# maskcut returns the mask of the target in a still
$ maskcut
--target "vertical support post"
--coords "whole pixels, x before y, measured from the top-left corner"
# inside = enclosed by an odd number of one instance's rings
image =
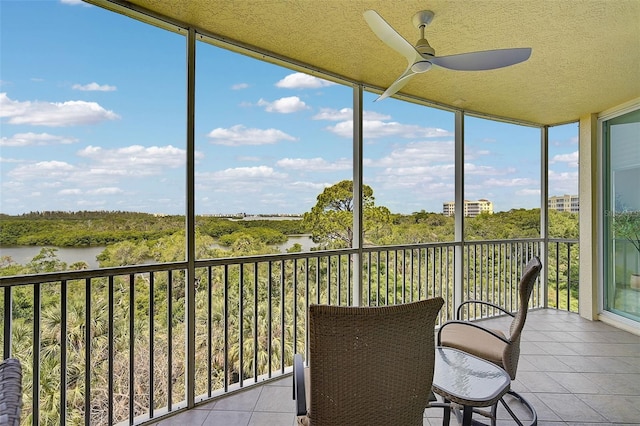
[[[187,406],[190,409],[194,407],[195,397],[195,302],[195,217],[195,96],[196,33],[194,28],[189,28],[187,39],[187,125],[186,149],[187,153],[186,166],[186,197],[187,201],[186,224],[186,255],[187,265],[185,297],[186,301],[185,313],[186,335],[186,346],[185,350],[186,358],[186,381],[185,386]]]
[[[603,144],[600,134],[598,114],[589,114],[580,117],[579,128],[579,196],[580,201],[579,216],[579,287],[579,298],[578,307],[580,316],[590,320],[597,320],[600,312],[604,310],[603,299],[604,284],[603,267],[603,238],[602,219],[603,209],[609,207],[603,206],[602,167],[600,163],[604,157],[602,150]]]
[[[543,288],[542,300],[544,309],[548,307],[548,249],[549,239],[548,206],[549,193],[548,186],[548,159],[549,155],[548,148],[548,125],[541,127],[541,162],[540,179],[541,183],[540,216],[540,224],[542,243],[540,257],[542,262],[541,281]]]
[[[353,306],[360,306],[362,302],[362,271],[363,261],[362,257],[363,239],[363,205],[362,198],[363,174],[362,170],[363,158],[363,124],[362,119],[363,85],[355,85],[353,92],[353,202],[353,233],[352,248],[358,249],[358,253],[354,255],[353,262]]]
[[[454,221],[455,219],[454,238],[456,244],[454,248],[454,277],[453,300],[453,313],[462,302],[464,274],[463,266],[464,254],[464,111],[455,111],[455,212]]]

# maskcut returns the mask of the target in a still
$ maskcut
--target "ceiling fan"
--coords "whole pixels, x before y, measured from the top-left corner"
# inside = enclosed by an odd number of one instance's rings
[[[408,67],[375,101],[384,99],[394,94],[402,88],[414,75],[428,71],[434,65],[451,70],[468,71],[490,70],[509,66],[525,61],[529,58],[532,50],[531,48],[517,48],[482,51],[444,56],[436,56],[435,51],[424,37],[425,28],[432,20],[435,14],[431,11],[421,11],[415,14],[412,22],[420,31],[420,38],[416,43],[415,47],[405,39],[374,10],[366,10],[363,15],[366,21],[372,30],[383,42],[406,58],[408,62]]]

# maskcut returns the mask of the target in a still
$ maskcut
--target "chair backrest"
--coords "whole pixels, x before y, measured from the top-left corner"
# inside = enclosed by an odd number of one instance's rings
[[[433,377],[435,351],[434,332],[436,318],[444,302],[441,297],[388,307],[341,307],[322,305],[311,305],[309,311],[309,330],[310,396],[308,418],[311,425],[423,425],[423,412],[428,404]]]
[[[538,256],[533,256],[526,265],[521,277],[519,284],[519,308],[510,326],[510,334],[509,338],[511,343],[505,350],[503,357],[504,368],[510,375],[513,380],[515,378],[520,352],[520,339],[522,330],[525,324],[531,295],[536,282],[542,268],[542,264]]]
[[[8,358],[0,362],[0,425],[5,426],[19,426],[22,404],[22,371],[21,364],[18,359],[12,358]]]

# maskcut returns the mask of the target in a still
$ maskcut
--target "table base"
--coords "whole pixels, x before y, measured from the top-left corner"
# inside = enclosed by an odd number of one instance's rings
[[[442,408],[444,409],[442,426],[449,426],[451,413],[452,411],[457,419],[459,424],[463,425],[478,426],[488,426],[488,425],[472,418],[473,413],[479,414],[490,420],[490,425],[495,426],[497,419],[497,411],[498,403],[491,406],[491,410],[485,410],[475,407],[462,405],[445,399],[444,402],[434,401],[430,402],[429,408]],[[513,390],[509,390],[504,395],[510,395],[518,400],[530,413],[531,419],[527,426],[537,426],[537,413],[531,404],[522,396]],[[502,404],[514,421],[521,426],[525,426],[502,397],[498,402]]]

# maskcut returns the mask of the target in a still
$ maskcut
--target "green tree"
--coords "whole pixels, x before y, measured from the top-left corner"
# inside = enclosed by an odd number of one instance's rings
[[[354,206],[352,181],[344,180],[326,189],[317,197],[317,202],[310,212],[305,213],[303,219],[303,225],[311,231],[313,241],[319,244],[324,248],[334,248],[351,247],[353,242],[353,214]],[[374,239],[379,238],[391,222],[391,212],[385,207],[376,207],[372,187],[364,185],[362,197],[365,241],[367,237]]]
[[[621,212],[615,214],[613,222],[613,226],[615,237],[625,239],[630,243],[631,243],[640,256],[640,211],[627,211],[629,210]]]
[[[63,270],[67,267],[66,263],[60,260],[59,259],[56,254],[57,248],[43,247],[40,251],[27,265],[29,269],[28,273],[40,273],[53,272]]]
[[[101,267],[109,267],[142,264],[149,256],[149,250],[145,243],[138,243],[130,241],[123,241],[110,245],[101,253],[97,257]]]
[[[579,222],[577,213],[561,212],[556,210],[550,209],[548,213],[549,215],[549,236],[553,238],[558,238],[577,239],[579,235]]]

